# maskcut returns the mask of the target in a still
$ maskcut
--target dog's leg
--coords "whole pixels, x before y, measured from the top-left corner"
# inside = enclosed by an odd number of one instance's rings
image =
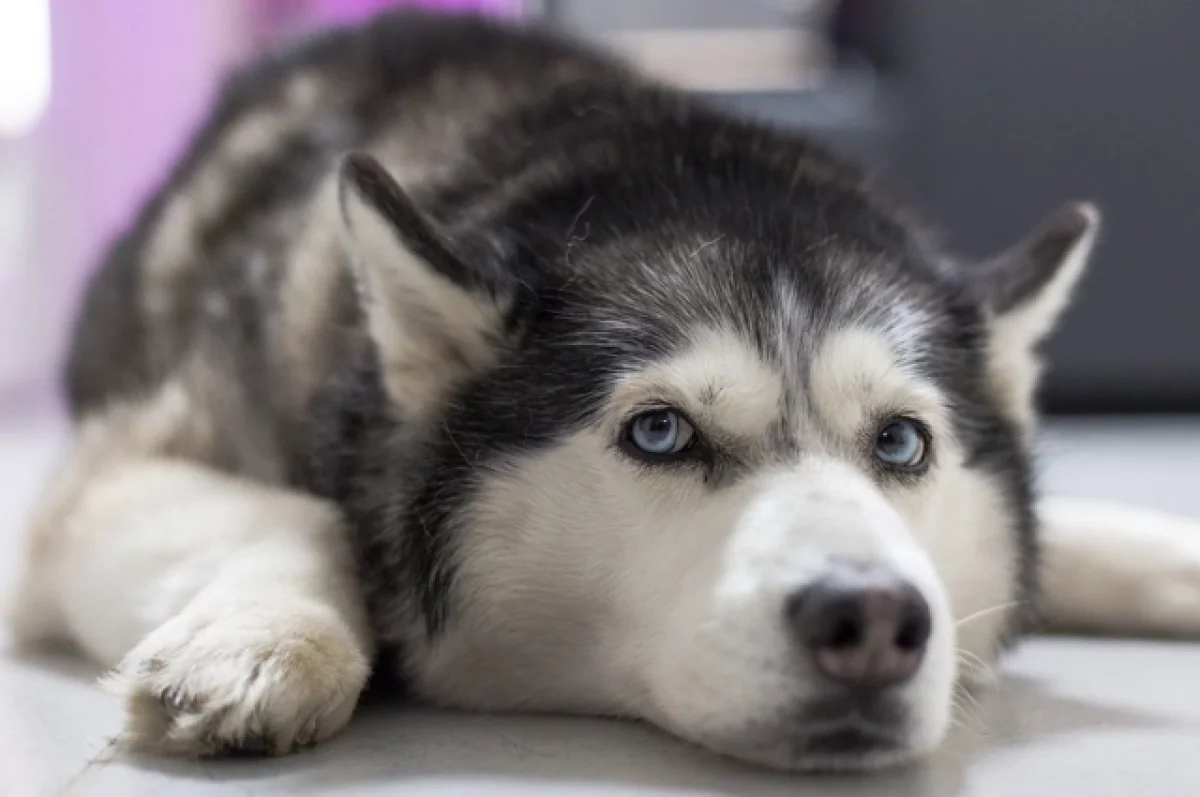
[[[367,677],[371,643],[336,512],[322,501],[178,460],[135,458],[88,471],[73,480],[69,473],[43,510],[15,615],[18,638],[65,634],[101,664],[115,667],[104,683],[125,702],[125,739],[138,746],[172,754],[203,755],[238,747],[281,753],[331,735],[347,722]]]
[[[1051,499],[1041,504],[1042,545],[1043,617],[1050,628],[1116,634],[1180,636],[1200,636],[1200,522],[1139,508],[1087,500]]]

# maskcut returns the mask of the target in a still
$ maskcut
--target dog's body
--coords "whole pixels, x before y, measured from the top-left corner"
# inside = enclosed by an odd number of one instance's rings
[[[1090,206],[1067,207],[1013,252],[979,265],[948,258],[852,169],[805,140],[727,117],[568,42],[479,22],[397,14],[304,45],[235,78],[188,154],[96,276],[81,314],[66,380],[78,430],[74,452],[40,508],[14,622],[20,638],[69,637],[114,671],[108,683],[127,700],[127,738],[156,749],[197,755],[257,743],[277,752],[330,735],[346,723],[373,663],[430,702],[473,708],[569,711],[640,717],[722,752],[782,767],[868,766],[931,749],[947,730],[954,683],[987,666],[1039,609],[1054,623],[1109,631],[1200,632],[1200,539],[1185,522],[1130,510],[1118,517],[1091,506],[1036,509],[1030,459],[1037,346],[1065,305],[1097,232]]]

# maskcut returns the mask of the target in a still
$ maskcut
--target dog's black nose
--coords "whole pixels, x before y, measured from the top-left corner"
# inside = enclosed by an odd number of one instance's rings
[[[829,572],[791,597],[787,605],[787,619],[802,644],[808,649],[819,672],[836,683],[858,690],[881,690],[908,681],[919,669],[931,631],[932,622],[929,606],[915,586],[881,566],[853,563],[839,563]]]

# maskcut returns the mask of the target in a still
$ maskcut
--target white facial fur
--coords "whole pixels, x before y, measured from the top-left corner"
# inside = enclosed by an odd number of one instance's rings
[[[798,391],[796,375],[782,374],[729,331],[702,330],[690,349],[659,365],[628,376],[615,390],[605,419],[552,448],[515,462],[492,476],[464,522],[472,525],[455,557],[459,568],[458,618],[435,647],[414,663],[423,693],[440,702],[484,708],[542,708],[640,716],[719,751],[781,767],[884,763],[896,754],[869,761],[797,759],[795,752],[806,703],[820,696],[819,680],[783,625],[785,600],[822,573],[832,557],[851,557],[884,565],[916,585],[932,610],[934,629],[920,673],[901,691],[911,715],[907,755],[935,746],[948,726],[958,650],[965,643],[968,656],[991,657],[1003,614],[987,611],[1011,600],[1013,550],[998,489],[964,469],[936,389],[903,370],[886,340],[862,328],[831,334],[811,361],[806,391]],[[623,417],[646,401],[667,402],[685,411],[701,432],[760,453],[746,473],[720,486],[707,485],[699,472],[642,468],[614,447]],[[889,485],[874,478],[860,444],[881,411],[916,415],[933,429],[936,465],[917,484]],[[789,435],[802,442],[793,455],[764,454],[771,428],[779,423],[790,391]],[[980,615],[960,638],[955,620]]]

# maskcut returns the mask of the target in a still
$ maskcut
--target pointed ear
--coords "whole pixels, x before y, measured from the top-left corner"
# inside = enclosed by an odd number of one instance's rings
[[[404,414],[421,414],[458,380],[491,364],[513,299],[501,283],[495,263],[480,263],[488,254],[463,242],[453,242],[425,216],[398,184],[372,156],[353,153],[344,159],[339,176],[339,203],[344,238],[370,334],[377,348],[386,389]]]
[[[1099,230],[1100,215],[1095,205],[1076,203],[1061,208],[1050,216],[1032,233],[1016,246],[982,265],[980,275],[987,302],[999,324],[1016,327],[1013,332],[1028,345],[1036,345],[1051,331],[1065,308],[1085,268]]]
[[[1034,396],[1040,370],[1037,347],[1051,332],[1068,304],[1087,264],[1100,228],[1100,215],[1096,206],[1086,203],[1074,203],[1061,208],[1050,216],[1031,234],[1010,250],[982,264],[976,273],[985,303],[992,316],[990,368],[994,382],[1008,408],[1023,422],[1032,422]]]

